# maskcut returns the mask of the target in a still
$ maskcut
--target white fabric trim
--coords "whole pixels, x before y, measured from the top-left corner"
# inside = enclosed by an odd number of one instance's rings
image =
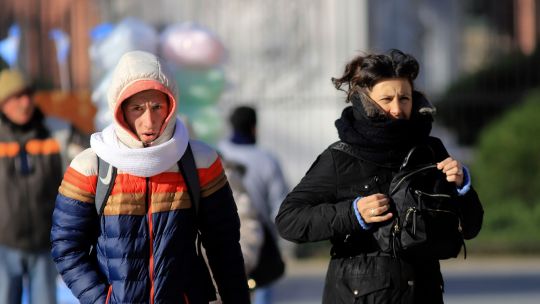
[[[109,125],[103,131],[92,134],[90,140],[90,146],[98,156],[115,167],[132,175],[144,177],[149,177],[164,172],[173,166],[182,156],[186,150],[189,140],[189,136],[188,131],[180,119],[176,118],[176,126],[173,136],[167,141],[161,144],[144,148],[130,148],[124,145],[118,138],[115,132],[114,124]]]

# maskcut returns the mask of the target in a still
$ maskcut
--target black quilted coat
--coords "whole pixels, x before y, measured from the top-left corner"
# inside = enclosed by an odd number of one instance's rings
[[[277,227],[282,237],[297,243],[330,240],[332,244],[331,257],[327,273],[323,299],[322,303],[442,303],[443,281],[438,260],[420,260],[396,258],[380,251],[372,235],[374,228],[365,231],[358,222],[352,206],[354,199],[377,193],[388,194],[389,184],[405,152],[415,143],[428,143],[435,152],[439,161],[449,156],[440,139],[428,136],[431,129],[431,117],[418,117],[419,108],[429,106],[426,100],[415,99],[414,113],[410,121],[399,122],[367,117],[360,102],[353,100],[353,106],[345,109],[341,118],[336,123],[341,140],[354,146],[363,152],[363,160],[331,146],[321,153],[301,181],[285,199],[276,218]],[[477,235],[482,225],[483,209],[475,191],[471,188],[465,195],[459,197],[458,203],[463,214],[463,233],[466,240]]]

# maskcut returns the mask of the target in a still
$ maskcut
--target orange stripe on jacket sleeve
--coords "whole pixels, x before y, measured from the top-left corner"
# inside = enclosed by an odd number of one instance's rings
[[[97,176],[96,175],[86,176],[80,173],[71,167],[68,167],[64,175],[64,181],[62,182],[67,182],[80,189],[95,195],[96,188]]]
[[[223,174],[223,167],[220,158],[217,158],[211,166],[207,168],[199,168],[198,171],[201,188],[203,188],[218,178]]]

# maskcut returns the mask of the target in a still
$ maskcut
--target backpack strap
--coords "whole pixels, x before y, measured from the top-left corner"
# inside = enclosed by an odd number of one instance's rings
[[[178,165],[182,175],[186,183],[188,193],[192,200],[194,207],[196,218],[198,217],[199,206],[200,196],[200,185],[198,177],[198,173],[195,162],[193,154],[189,142],[187,148],[184,154],[178,162]]]
[[[200,183],[198,177],[198,173],[193,154],[189,142],[187,148],[181,159],[178,162],[178,166],[181,173],[183,177],[187,187],[188,193],[192,201],[195,213],[195,221],[197,236],[196,244],[197,246],[197,253],[199,256],[203,254],[201,249],[202,245],[201,234],[197,224],[198,222],[199,209],[200,195]]]
[[[102,159],[98,155],[98,177],[96,187],[95,202],[95,206],[97,211],[98,217],[102,215],[109,196],[112,190],[117,173],[117,168],[111,165],[107,162]]]
[[[202,252],[202,236],[198,226],[199,205],[200,199],[200,184],[198,176],[198,172],[190,144],[188,143],[187,148],[180,160],[178,162],[178,166],[186,184],[189,195],[192,201],[195,213],[196,239],[196,249],[197,255],[202,266],[203,276],[207,282],[205,284],[207,289],[206,292],[209,302],[212,302],[216,300],[216,288],[212,279],[212,275]]]

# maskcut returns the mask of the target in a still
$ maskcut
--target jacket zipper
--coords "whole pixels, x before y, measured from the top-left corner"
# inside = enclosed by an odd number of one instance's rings
[[[107,304],[111,301],[110,300],[112,293],[112,285],[109,285],[109,286],[108,290],[105,304]]]
[[[417,196],[423,196],[421,195],[432,197],[447,198],[451,198],[451,195],[446,194],[432,193],[427,193],[420,190],[415,190],[415,194],[419,195]]]
[[[149,251],[150,255],[149,262],[149,267],[150,289],[150,304],[154,304],[154,271],[153,242],[153,227],[152,214],[150,198],[149,193],[149,177],[146,177],[145,202],[147,210],[147,214],[149,231]]]

